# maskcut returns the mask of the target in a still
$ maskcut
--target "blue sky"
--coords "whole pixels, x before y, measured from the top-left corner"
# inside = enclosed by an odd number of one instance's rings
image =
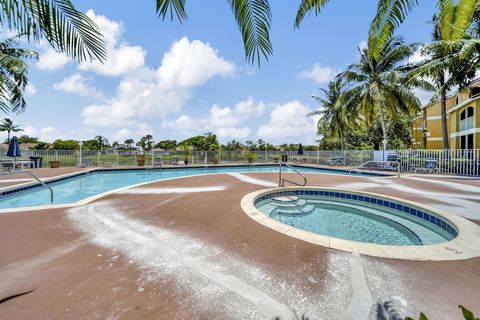
[[[110,141],[123,141],[128,138],[137,139],[150,132],[156,141],[167,139],[181,140],[192,135],[214,131],[222,142],[234,139],[241,141],[263,139],[271,143],[294,142],[312,143],[315,139],[315,118],[305,118],[306,113],[318,107],[310,96],[318,93],[318,87],[323,87],[336,73],[355,60],[358,54],[357,48],[367,37],[369,23],[375,11],[376,0],[350,1],[331,1],[317,18],[313,15],[307,18],[299,30],[294,30],[293,21],[298,1],[271,1],[273,17],[271,36],[275,53],[259,67],[246,64],[240,33],[226,1],[216,1],[211,7],[200,1],[188,1],[189,20],[183,24],[161,20],[156,16],[154,1],[136,1],[90,0],[73,2],[97,23],[105,36],[109,57],[105,65],[73,62],[54,52],[44,42],[35,48],[40,52],[40,61],[31,63],[29,74],[31,86],[27,90],[28,107],[25,113],[11,116],[27,133],[47,141],[52,141],[58,138],[89,139],[98,134],[106,136]],[[435,9],[435,1],[422,1],[421,5],[411,14],[399,31],[410,42],[429,41],[431,26],[427,23]]]

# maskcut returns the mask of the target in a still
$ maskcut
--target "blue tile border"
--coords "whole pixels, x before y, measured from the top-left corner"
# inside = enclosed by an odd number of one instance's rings
[[[393,210],[408,214],[435,226],[435,227],[440,228],[455,238],[458,234],[457,228],[441,218],[436,216],[435,214],[416,207],[411,206],[404,203],[398,203],[394,201],[384,199],[380,197],[376,198],[369,195],[360,195],[353,193],[313,189],[291,189],[293,190],[281,191],[277,191],[264,194],[254,200],[254,205],[257,205],[261,201],[280,196],[293,195],[311,195],[325,197],[344,198],[360,202],[364,202],[380,206],[386,207]]]

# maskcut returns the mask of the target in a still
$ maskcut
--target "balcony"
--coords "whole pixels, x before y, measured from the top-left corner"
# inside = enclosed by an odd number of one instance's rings
[[[462,131],[474,128],[474,117],[470,117],[462,120],[460,120],[460,131]]]

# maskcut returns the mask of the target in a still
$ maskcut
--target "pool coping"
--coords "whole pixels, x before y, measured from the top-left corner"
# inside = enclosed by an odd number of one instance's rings
[[[285,187],[267,188],[250,193],[244,196],[241,201],[241,206],[244,213],[259,224],[288,236],[317,245],[339,250],[365,255],[391,259],[429,261],[446,261],[470,259],[480,256],[480,226],[462,217],[439,210],[430,206],[399,198],[367,192],[346,189],[318,187],[313,186],[301,187],[291,186]],[[301,190],[308,189],[339,192],[345,192],[373,197],[384,198],[393,201],[403,203],[429,211],[452,222],[458,230],[458,236],[447,242],[433,245],[413,246],[396,246],[364,243],[321,235],[296,228],[272,219],[258,210],[254,204],[256,198],[266,193],[289,190]]]
[[[243,167],[259,167],[275,165],[274,163],[268,163],[264,164],[242,164],[210,165],[199,165],[177,166],[176,165],[159,167],[116,167],[110,168],[94,167],[79,171],[52,177],[41,179],[47,185],[57,182],[97,172],[133,171],[162,170],[172,170],[196,168]],[[143,183],[131,185],[111,190],[74,202],[59,204],[42,205],[38,206],[10,208],[4,208],[0,209],[0,213],[4,213],[17,211],[22,212],[32,210],[40,210],[56,208],[66,208],[89,203],[94,200],[118,191],[139,186],[146,184],[173,179],[184,178],[182,177],[171,178],[154,180]],[[31,189],[42,188],[42,184],[36,181],[31,181],[8,187],[0,188],[0,199],[8,195],[3,194],[8,193],[14,194],[23,192]],[[384,173],[369,172],[367,173],[356,173],[356,176],[362,177],[391,178],[397,176]],[[339,174],[336,172],[349,173],[348,170],[325,168],[318,166],[302,166],[311,169],[316,169],[329,171],[328,174],[334,175]],[[309,172],[306,174],[326,174],[323,172]],[[196,174],[190,176],[198,176],[208,174],[218,174],[216,173],[206,173],[204,174]],[[255,170],[249,173],[256,173]],[[301,167],[302,165],[297,165]]]
[[[256,167],[278,165],[278,163],[255,163],[251,164],[220,164],[214,165],[210,164],[204,165],[200,164],[190,165],[172,165],[157,167],[151,167],[147,166],[143,167],[96,167],[86,168],[83,170],[45,178],[41,178],[39,179],[48,184],[60,180],[71,178],[90,173],[102,171],[122,171],[129,170],[133,171],[140,170],[138,171],[147,170],[160,170],[164,169],[169,170],[187,168],[207,168],[230,167],[245,167],[249,166]],[[351,173],[351,170],[338,168],[333,168],[320,165],[298,164],[291,164],[295,167],[301,167],[311,169],[315,169],[327,171],[331,174],[341,173],[344,174],[349,174],[361,177],[371,177],[384,178],[397,177],[397,175],[389,172],[365,171]],[[0,194],[6,191],[14,190],[23,187],[40,185],[41,184],[32,179],[32,181],[4,187],[0,187]],[[310,174],[317,174],[314,172],[307,172]]]

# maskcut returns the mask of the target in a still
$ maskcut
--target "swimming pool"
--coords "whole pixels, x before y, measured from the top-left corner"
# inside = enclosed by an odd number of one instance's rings
[[[278,166],[272,165],[246,165],[242,166],[232,166],[176,168],[162,168],[153,170],[139,169],[95,170],[94,171],[64,178],[63,180],[50,181],[48,184],[54,191],[54,204],[62,204],[76,202],[105,192],[132,185],[160,180],[205,174],[237,172],[278,172]],[[38,206],[50,204],[50,192],[39,184],[35,184],[28,187],[14,188],[8,191],[2,191],[0,199],[0,209]],[[296,169],[305,173],[323,173],[350,174],[345,171],[320,169],[302,166],[296,166]],[[285,167],[281,170],[291,172],[290,168]]]
[[[443,243],[451,240],[457,235],[457,231],[453,224],[431,212],[427,212],[407,205],[376,197],[359,195],[349,192],[329,191],[305,190],[278,192],[259,197],[255,202],[256,208],[264,214],[273,219],[290,226],[321,235],[354,241],[384,245],[407,246],[429,245]]]

